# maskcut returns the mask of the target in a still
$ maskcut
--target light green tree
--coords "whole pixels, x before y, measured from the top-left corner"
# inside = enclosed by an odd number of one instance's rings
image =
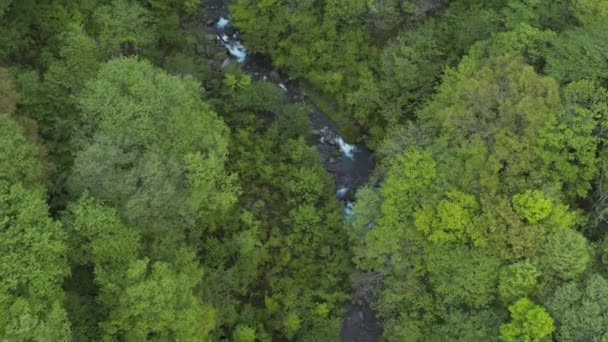
[[[546,199],[540,191],[531,191],[529,190],[524,193],[514,195],[512,200],[514,209],[519,215],[523,217],[531,224],[536,224],[550,214],[552,209],[552,204],[550,200]]]
[[[27,190],[17,181],[12,184],[0,179],[0,252],[0,309],[3,313],[0,317],[0,335],[11,340],[43,340],[51,338],[61,341],[67,341],[70,334],[70,324],[63,306],[64,293],[61,287],[63,280],[70,272],[66,257],[67,252],[66,235],[60,223],[53,221],[49,216],[44,194],[40,189]]]
[[[81,149],[77,154],[69,185],[73,194],[78,195],[85,191],[115,206],[127,222],[157,233],[163,231],[172,233],[152,236],[179,239],[188,232],[195,238],[205,229],[211,229],[233,202],[235,189],[232,177],[223,170],[227,155],[228,130],[222,122],[200,98],[201,88],[194,80],[169,75],[146,62],[133,59],[116,59],[102,66],[98,78],[90,82],[79,101],[85,125],[77,136]]]
[[[533,264],[527,261],[523,261],[502,267],[499,274],[499,279],[498,288],[500,296],[504,303],[509,303],[515,300],[515,299],[529,296],[534,290],[538,283],[538,277],[540,276],[540,272],[535,268]]]
[[[447,306],[461,304],[476,308],[487,307],[494,299],[497,293],[498,268],[499,264],[497,259],[486,251],[478,249],[470,249],[459,244],[445,244],[440,246],[430,245],[425,253],[426,269],[428,273],[432,291],[441,297],[440,303]]]
[[[509,342],[521,341],[532,342],[546,341],[550,340],[551,335],[555,328],[553,320],[543,307],[535,304],[527,298],[523,298],[508,307],[511,314],[511,322],[501,325],[500,330],[501,340]]]

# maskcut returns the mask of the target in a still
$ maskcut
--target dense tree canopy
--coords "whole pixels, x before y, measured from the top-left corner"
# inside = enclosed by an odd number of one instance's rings
[[[63,291],[61,285],[64,277],[69,274],[69,267],[66,257],[67,252],[66,235],[60,223],[52,220],[49,215],[44,192],[38,180],[40,173],[40,164],[36,147],[27,141],[23,134],[23,130],[14,119],[5,114],[0,114],[0,131],[2,135],[0,142],[0,185],[0,249],[2,253],[0,257],[0,305],[3,313],[0,319],[0,335],[11,340],[41,340],[49,338],[55,340],[66,340],[70,334],[70,323],[63,305]]]
[[[608,337],[608,188],[605,180],[608,173],[608,2],[604,0],[380,0],[246,0],[224,1],[174,0],[0,0],[0,341],[347,341],[354,339],[392,341],[605,341]],[[240,41],[247,49],[247,58],[236,60],[225,48]]]
[[[116,206],[129,223],[167,232],[173,230],[173,237],[190,233],[194,237],[200,237],[205,226],[213,224],[212,214],[222,212],[234,201],[232,180],[223,169],[227,151],[227,129],[212,110],[199,99],[200,87],[195,81],[168,75],[147,62],[134,59],[117,59],[101,67],[99,74],[94,81],[88,84],[79,101],[82,117],[82,124],[77,138],[81,147],[76,156],[70,185],[73,193],[77,195],[85,191]]]

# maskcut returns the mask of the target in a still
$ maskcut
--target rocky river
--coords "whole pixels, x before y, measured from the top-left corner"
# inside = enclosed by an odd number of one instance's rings
[[[215,39],[217,44],[224,47],[226,51],[226,58],[222,64],[237,63],[256,80],[264,79],[274,82],[285,92],[285,101],[305,103],[311,108],[310,112],[311,132],[309,143],[316,146],[323,158],[325,167],[334,177],[336,185],[336,195],[344,204],[344,213],[345,219],[354,214],[353,209],[353,202],[356,189],[366,182],[374,166],[371,151],[363,144],[348,144],[338,133],[337,125],[330,120],[328,116],[317,108],[307,98],[299,81],[282,74],[273,68],[272,64],[268,57],[249,53],[245,44],[241,40],[238,33],[231,25],[228,9],[224,1],[211,0],[206,9],[206,17],[204,21],[204,29],[207,37]],[[378,341],[382,333],[381,325],[368,304],[364,299],[345,303],[345,313],[341,333],[341,340],[345,342],[369,342]]]

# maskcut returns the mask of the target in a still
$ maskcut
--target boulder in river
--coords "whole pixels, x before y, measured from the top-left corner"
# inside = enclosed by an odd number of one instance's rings
[[[232,26],[228,26],[225,30],[225,34],[229,36],[232,36],[236,34],[237,33],[236,28],[235,28]]]
[[[278,72],[279,71],[273,70],[269,73],[269,78],[274,82],[280,82],[280,76]]]
[[[231,65],[232,61],[230,58],[227,58],[222,62],[221,67],[222,69],[226,68]]]

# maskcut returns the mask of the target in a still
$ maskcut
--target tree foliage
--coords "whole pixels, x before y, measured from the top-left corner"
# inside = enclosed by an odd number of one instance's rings
[[[527,298],[522,298],[508,308],[511,314],[511,322],[501,325],[500,329],[501,339],[505,341],[539,341],[548,340],[555,328],[553,320],[543,307],[535,304]]]
[[[89,84],[79,101],[83,122],[79,135],[81,149],[76,156],[70,185],[74,195],[85,191],[116,206],[129,223],[149,227],[154,231],[176,228],[184,234],[196,227],[193,237],[200,236],[203,225],[213,225],[212,214],[224,211],[234,200],[234,190],[231,178],[224,170],[227,150],[227,128],[199,97],[200,87],[193,79],[170,76],[146,62],[133,59],[118,59],[103,65],[97,78]]]
[[[600,341],[606,337],[608,332],[606,328],[606,312],[608,297],[608,283],[604,277],[598,274],[594,274],[582,284],[575,282],[569,282],[562,285],[551,295],[546,304],[548,311],[555,319],[557,324],[556,335],[560,340],[577,340]]]
[[[0,340],[14,341],[275,341],[335,341],[352,335],[343,311],[368,304],[380,322],[372,322],[365,307],[362,319],[370,334],[381,326],[385,341],[606,341],[608,193],[606,189],[608,122],[608,6],[606,0],[380,0],[252,0],[218,1],[174,0],[0,0]],[[341,158],[335,137],[327,137],[328,130],[373,149],[374,171],[358,145],[353,160]],[[252,55],[243,63],[232,62],[215,35],[220,31],[242,41]],[[355,171],[372,175],[360,189],[343,183]],[[336,186],[350,186],[347,195],[336,198]],[[226,29],[214,25],[220,16],[231,19]]]

